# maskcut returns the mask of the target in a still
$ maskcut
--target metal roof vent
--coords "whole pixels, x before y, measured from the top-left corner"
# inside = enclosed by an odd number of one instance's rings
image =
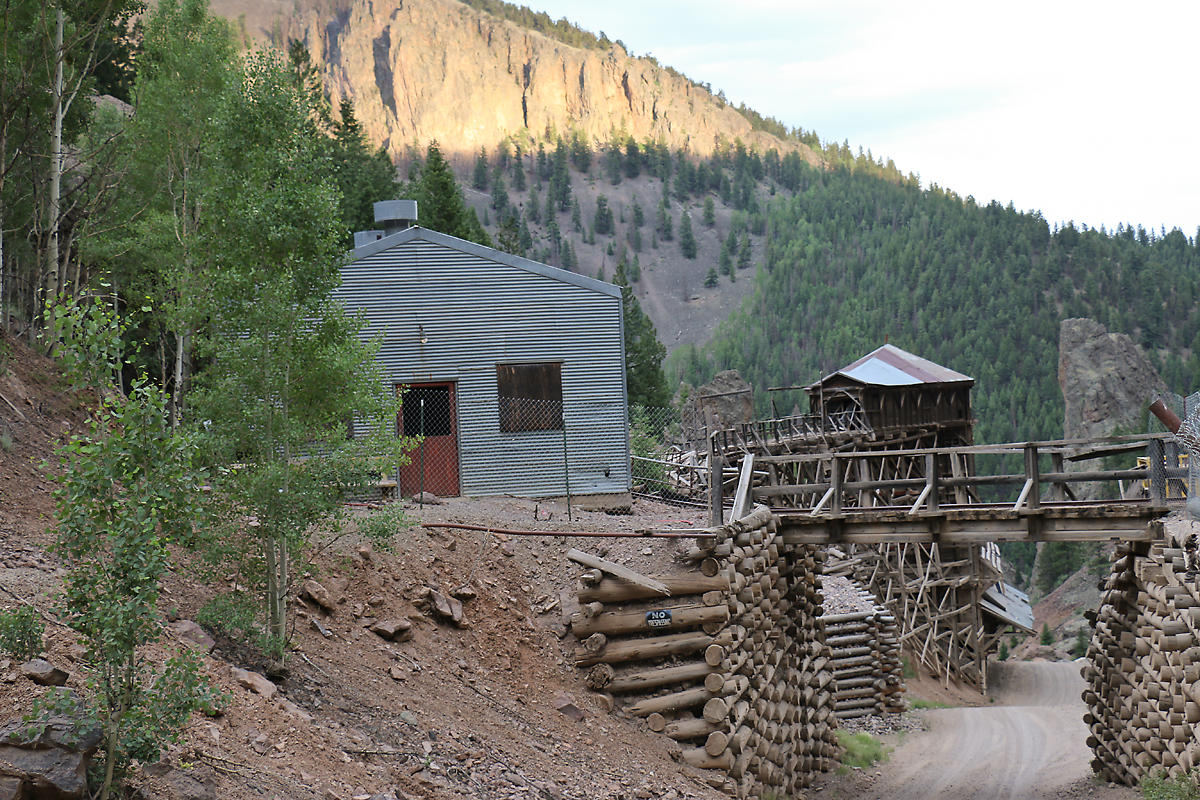
[[[354,233],[354,248],[357,249],[363,247],[381,239],[384,235],[384,231],[380,230],[372,230],[368,231],[359,231]]]
[[[383,226],[383,235],[386,237],[406,229],[415,225],[417,218],[417,202],[413,200],[388,200],[374,203],[375,221]]]

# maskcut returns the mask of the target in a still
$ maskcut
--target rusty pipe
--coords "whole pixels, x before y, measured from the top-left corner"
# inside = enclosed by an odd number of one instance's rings
[[[1178,433],[1182,420],[1170,409],[1166,406],[1161,397],[1157,397],[1149,407],[1149,411],[1153,413],[1173,434]]]

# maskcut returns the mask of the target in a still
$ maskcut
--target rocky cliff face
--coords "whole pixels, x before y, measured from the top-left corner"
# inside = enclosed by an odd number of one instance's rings
[[[1065,319],[1060,326],[1059,382],[1065,401],[1064,434],[1066,438],[1087,438],[1111,435],[1118,426],[1134,432],[1141,424],[1143,412],[1156,392],[1167,392],[1167,387],[1147,359],[1140,347],[1125,334],[1110,334],[1103,325],[1092,319]]]
[[[242,25],[251,37],[304,40],[333,98],[350,97],[367,134],[398,157],[409,144],[423,148],[429,140],[438,140],[447,154],[472,155],[482,146],[492,149],[504,136],[580,130],[594,143],[607,141],[621,130],[639,141],[663,139],[673,150],[685,147],[696,155],[709,155],[721,137],[764,150],[774,145],[782,154],[793,149],[815,164],[820,159],[807,147],[752,130],[748,120],[706,91],[644,59],[631,57],[617,44],[607,51],[577,49],[475,10],[453,0],[297,0],[288,6],[269,0],[259,5],[239,0],[213,0],[213,10]]]

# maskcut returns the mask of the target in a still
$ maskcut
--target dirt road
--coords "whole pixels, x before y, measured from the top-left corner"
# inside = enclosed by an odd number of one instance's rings
[[[896,749],[889,762],[865,772],[857,797],[897,800],[933,798],[970,798],[981,800],[1094,797],[1115,800],[1139,797],[1133,789],[1094,783],[1089,765],[1092,756],[1085,743],[1087,734],[1080,695],[1083,685],[1078,663],[1018,662],[993,664],[989,672],[995,704],[985,707],[934,709],[925,713],[929,730],[908,736]]]

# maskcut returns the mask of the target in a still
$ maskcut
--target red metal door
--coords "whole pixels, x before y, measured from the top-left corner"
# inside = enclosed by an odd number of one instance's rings
[[[404,392],[396,430],[404,436],[418,438],[419,445],[408,453],[410,463],[399,469],[399,488],[402,496],[409,497],[422,491],[445,497],[459,496],[460,491],[457,440],[456,389],[454,382],[412,384],[402,387]]]

